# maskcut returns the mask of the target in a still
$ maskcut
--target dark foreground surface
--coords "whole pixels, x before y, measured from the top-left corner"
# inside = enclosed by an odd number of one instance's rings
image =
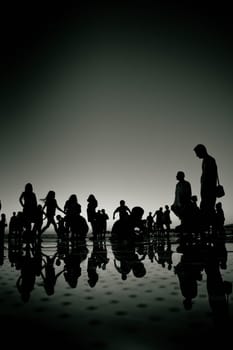
[[[233,306],[233,299],[231,291],[231,283],[224,283],[233,281],[233,244],[230,239],[220,240],[216,243],[209,240],[177,241],[177,237],[166,238],[150,237],[133,243],[112,241],[108,235],[105,240],[93,241],[88,238],[84,242],[58,241],[52,237],[44,238],[42,242],[35,244],[6,239],[1,246],[0,287],[0,314],[2,339],[6,347],[39,348],[50,347],[59,348],[70,347],[80,349],[175,349],[214,348],[219,343],[218,347],[231,341]]]

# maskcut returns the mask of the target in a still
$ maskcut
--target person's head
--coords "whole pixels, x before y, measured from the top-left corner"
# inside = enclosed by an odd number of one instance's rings
[[[69,201],[73,203],[79,202],[78,201],[76,194],[71,194],[69,198]]]
[[[135,219],[140,220],[142,219],[144,213],[144,209],[143,208],[139,206],[136,206],[132,208],[131,217]]]
[[[203,158],[207,155],[207,151],[206,147],[202,144],[199,144],[194,147],[194,151],[197,157],[199,158]]]
[[[146,271],[145,267],[143,263],[139,261],[137,261],[137,262],[133,264],[132,269],[133,274],[136,278],[140,278],[145,276],[146,275]]]
[[[97,283],[99,278],[98,274],[94,271],[90,274],[89,275],[88,283],[91,288],[95,287],[96,283]]]
[[[176,179],[179,181],[180,181],[184,180],[185,176],[185,173],[182,171],[178,171],[176,175]]]
[[[54,199],[55,197],[55,192],[52,190],[50,190],[47,195],[46,198],[48,200]]]
[[[96,199],[94,195],[92,194],[90,194],[87,199],[88,202],[92,202],[96,201]]]
[[[120,205],[123,206],[125,205],[125,201],[124,200],[120,200]]]
[[[27,183],[25,186],[25,192],[29,193],[33,192],[33,187],[31,183]]]

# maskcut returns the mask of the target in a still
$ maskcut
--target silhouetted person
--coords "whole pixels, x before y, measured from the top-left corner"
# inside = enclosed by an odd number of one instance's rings
[[[115,219],[115,215],[118,213],[119,214],[119,218],[120,220],[124,220],[128,218],[128,216],[131,212],[127,205],[126,205],[124,200],[120,200],[120,206],[119,206],[114,210],[113,215],[113,220]]]
[[[94,237],[95,237],[97,233],[96,230],[96,209],[98,206],[98,202],[94,195],[92,194],[90,194],[87,199],[88,204],[87,207],[87,218],[88,222],[90,222],[92,230],[93,236]]]
[[[81,206],[78,202],[78,200],[76,194],[72,194],[69,198],[65,203],[64,208],[65,217],[65,221],[68,232],[69,232],[71,227],[77,216],[81,214]]]
[[[153,232],[154,226],[154,219],[152,215],[152,211],[151,213],[150,211],[146,219],[146,224],[148,232],[149,233]]]
[[[34,223],[35,219],[36,212],[37,208],[37,199],[35,194],[33,191],[33,187],[31,183],[27,183],[24,190],[21,194],[19,198],[19,201],[23,208],[23,213],[25,224],[25,228],[30,231],[31,229],[31,224]]]
[[[155,221],[156,229],[156,230],[158,234],[163,233],[164,233],[163,220],[163,208],[161,207],[157,210],[156,210],[153,216],[153,218],[156,217]]]
[[[42,228],[41,233],[41,234],[52,224],[54,227],[55,232],[58,233],[57,226],[55,219],[56,210],[58,210],[64,213],[62,209],[58,206],[57,201],[55,197],[55,192],[51,190],[50,190],[47,195],[45,199],[41,199],[44,203],[43,210],[46,210],[45,213],[47,220],[47,224]]]
[[[9,227],[9,235],[14,235],[16,233],[17,225],[17,218],[16,213],[14,210],[11,217],[10,216]]]
[[[166,230],[167,235],[169,235],[171,228],[171,226],[170,226],[172,222],[170,216],[170,210],[168,205],[165,205],[165,209],[163,213],[163,223],[165,227],[165,232]]]
[[[190,223],[193,229],[193,231],[197,236],[199,233],[199,231],[201,222],[201,218],[200,209],[197,203],[198,199],[196,195],[192,195],[191,198],[191,202]]]
[[[89,230],[89,227],[87,222],[85,218],[79,214],[77,214],[75,218],[72,218],[75,220],[72,220],[70,229],[71,235],[71,239],[85,239],[87,234]]]
[[[144,209],[138,206],[134,206],[136,207],[133,207],[130,215],[126,214],[128,215],[123,219],[120,219],[115,222],[114,223],[112,229],[112,235],[117,237],[115,238],[119,239],[135,239],[136,237],[136,229],[139,230],[139,235],[143,234],[145,232],[146,228],[144,222],[142,218],[144,213]]]
[[[56,215],[57,224],[58,238],[64,238],[66,236],[67,230],[65,223],[65,218],[58,214],[59,215]]]
[[[215,213],[214,230],[217,235],[223,236],[225,232],[224,225],[225,221],[225,217],[221,202],[218,202],[217,204],[216,202]]]
[[[198,144],[194,149],[195,154],[198,158],[202,159],[202,172],[200,181],[201,183],[200,194],[201,198],[200,207],[202,215],[202,222],[205,229],[209,229],[210,226],[213,225],[215,213],[216,194],[217,178],[217,166],[216,162],[214,158],[208,154],[206,147],[202,144]]]
[[[107,231],[107,220],[109,220],[109,216],[106,212],[105,209],[102,209],[101,212],[101,232],[105,235]]]
[[[190,218],[191,198],[192,192],[191,188],[191,184],[186,180],[185,179],[185,173],[182,171],[178,171],[176,177],[178,181],[176,185],[175,192],[175,197],[174,202],[171,206],[171,209],[178,218],[180,219],[181,223],[181,230],[185,229],[187,225],[188,226]]]
[[[136,206],[132,208],[131,213],[129,217],[130,224],[132,228],[132,230],[138,229],[140,234],[141,233],[144,234],[146,229],[145,224],[143,218],[144,213],[144,209],[143,208],[139,206]]]
[[[6,217],[7,216],[3,213],[1,214],[0,225],[0,237],[4,238],[5,234],[5,230],[7,226]]]

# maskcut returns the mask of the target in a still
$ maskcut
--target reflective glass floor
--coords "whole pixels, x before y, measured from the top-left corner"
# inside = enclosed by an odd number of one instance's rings
[[[83,241],[56,240],[53,235],[44,237],[41,243],[23,242],[16,239],[5,239],[1,246],[0,285],[0,309],[1,329],[8,347],[14,346],[26,348],[52,346],[58,348],[66,346],[76,347],[80,349],[171,349],[204,348],[214,345],[217,341],[221,343],[231,340],[233,305],[233,297],[231,291],[231,283],[233,279],[233,244],[229,238],[215,243],[208,240],[188,240],[180,241],[174,236],[169,239],[156,236],[134,242],[113,241],[109,235],[103,240],[93,241],[90,237]]]

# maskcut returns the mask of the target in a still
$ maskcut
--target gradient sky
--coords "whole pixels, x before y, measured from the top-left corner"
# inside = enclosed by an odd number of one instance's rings
[[[201,160],[196,157],[193,151],[194,146],[199,143],[205,144],[210,155],[214,156],[218,165],[220,179],[225,188],[226,196],[221,199],[226,217],[226,223],[232,223],[233,173],[232,155],[233,145],[232,52],[232,24],[228,9],[192,7],[174,5],[152,6],[153,2],[138,2],[106,5],[100,1],[94,8],[89,3],[73,6],[61,5],[56,8],[33,4],[26,12],[24,7],[6,9],[2,15],[5,20],[2,24],[3,41],[1,97],[1,172],[0,195],[2,210],[9,217],[13,210],[21,210],[18,199],[27,181],[32,183],[38,199],[44,198],[49,190],[55,190],[58,203],[62,208],[65,201],[72,193],[76,193],[82,208],[82,214],[86,216],[87,196],[94,193],[99,203],[99,209],[105,208],[111,218],[114,210],[123,198],[129,206],[142,205],[146,215],[167,204],[171,205],[174,199],[177,170],[183,170],[199,200],[201,165]],[[172,221],[176,224],[177,220],[172,213]]]

